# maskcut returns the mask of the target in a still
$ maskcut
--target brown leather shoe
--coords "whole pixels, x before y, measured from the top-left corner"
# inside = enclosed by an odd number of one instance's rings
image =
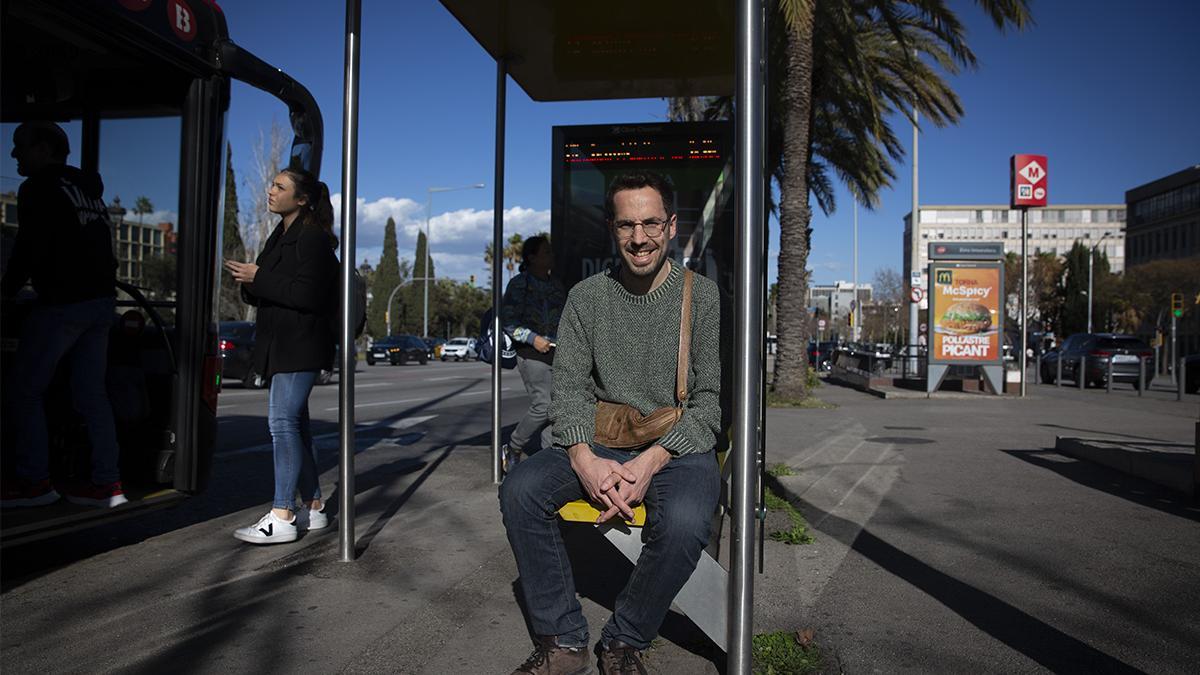
[[[590,656],[587,649],[583,647],[573,648],[559,647],[554,636],[536,636],[534,650],[528,659],[514,671],[512,675],[592,675],[593,671],[589,662]]]
[[[602,675],[648,675],[644,667],[637,649],[617,640],[611,640],[607,649],[601,649],[599,655],[600,671]]]

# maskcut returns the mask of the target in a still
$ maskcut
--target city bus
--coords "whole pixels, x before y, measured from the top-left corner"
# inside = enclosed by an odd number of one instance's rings
[[[225,173],[225,120],[234,79],[268,92],[286,106],[293,134],[289,164],[319,173],[323,138],[322,116],[310,92],[287,75],[231,42],[222,9],[212,0],[4,0],[0,111],[6,155],[16,123],[38,120],[58,122],[67,132],[73,148],[67,163],[102,174],[114,232],[114,252],[118,260],[118,311],[110,338],[108,388],[118,432],[122,478],[129,504],[104,510],[59,503],[39,508],[5,510],[0,528],[0,544],[6,547],[167,505],[204,490],[213,458],[220,373],[216,317]],[[85,476],[90,450],[80,418],[73,410],[62,365],[47,397],[53,479]],[[3,311],[2,375],[10,376],[31,294],[28,289]],[[5,221],[1,264],[6,265],[18,223],[10,223],[20,178],[4,175]],[[3,428],[5,475],[12,469],[13,424],[6,418]],[[152,213],[134,197],[158,189],[158,205]]]

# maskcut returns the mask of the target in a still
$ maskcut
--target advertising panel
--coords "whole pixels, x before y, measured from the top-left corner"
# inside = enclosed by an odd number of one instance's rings
[[[928,362],[938,364],[979,365],[1002,363],[1003,353],[1002,341],[1004,322],[1003,308],[1004,296],[1002,265],[994,263],[934,263],[930,265],[931,293],[930,319],[933,330]]]

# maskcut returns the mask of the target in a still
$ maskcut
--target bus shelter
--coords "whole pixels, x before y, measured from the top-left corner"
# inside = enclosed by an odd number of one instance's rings
[[[734,265],[732,414],[731,559],[728,611],[728,672],[749,674],[751,666],[753,551],[762,382],[765,168],[765,4],[760,0],[664,0],[655,3],[627,0],[564,3],[547,0],[500,0],[493,2],[441,0],[443,5],[496,61],[495,154],[493,250],[503,249],[506,84],[510,77],[536,102],[626,98],[734,95],[737,109],[734,137]],[[354,260],[359,55],[361,40],[361,0],[347,0],[343,115],[342,260]],[[341,350],[341,510],[340,551],[342,560],[354,559],[353,502],[353,358],[351,350]],[[500,359],[492,369],[492,481],[500,482]],[[499,335],[502,294],[502,260],[493,256],[493,334]],[[342,307],[351,306],[352,266],[343,265]],[[347,312],[341,326],[343,344],[351,344],[355,335]]]

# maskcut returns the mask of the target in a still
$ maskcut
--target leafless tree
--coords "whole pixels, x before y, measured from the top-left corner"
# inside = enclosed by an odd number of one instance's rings
[[[284,165],[284,153],[287,146],[286,130],[279,124],[277,119],[272,118],[269,130],[264,131],[261,127],[252,151],[253,163],[251,170],[245,180],[246,192],[246,203],[243,210],[247,217],[242,224],[244,241],[248,260],[256,259],[277,220],[268,210],[267,191],[273,179]]]

